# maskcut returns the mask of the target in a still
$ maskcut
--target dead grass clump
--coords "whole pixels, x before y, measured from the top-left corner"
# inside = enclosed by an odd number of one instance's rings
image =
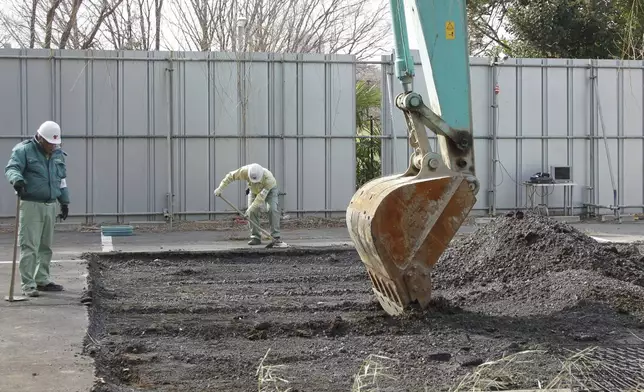
[[[606,348],[594,347],[589,347],[582,350],[574,352],[562,363],[562,369],[547,386],[547,388],[568,388],[576,390],[618,390],[626,392],[644,391],[644,381],[642,377],[644,369],[644,360],[638,359],[617,353],[621,358],[617,361],[606,356]]]
[[[287,366],[283,365],[265,365],[264,363],[270,351],[270,347],[260,362],[260,363],[257,369],[256,375],[258,382],[258,392],[288,392],[292,389],[283,386],[290,382],[281,375],[282,370]]]
[[[397,364],[398,360],[383,356],[370,354],[362,364],[358,372],[354,377],[354,381],[352,387],[351,392],[375,392],[380,390],[380,383],[382,379],[396,380],[396,378],[386,372],[392,367],[394,362]],[[389,366],[385,365],[386,361],[393,364]]]
[[[457,386],[450,389],[450,392],[507,390],[519,384],[521,380],[525,380],[525,375],[514,367],[517,365],[523,365],[533,362],[530,356],[546,354],[546,350],[526,350],[502,357],[501,359],[486,362],[480,365],[472,372],[463,377]]]
[[[635,358],[622,355],[617,348],[597,347],[592,346],[579,350],[568,350],[571,354],[561,361],[560,369],[552,379],[546,383],[536,379],[537,390],[552,391],[595,390],[618,390],[628,392],[643,391],[644,383],[641,376],[644,369],[644,360],[634,364]],[[530,370],[540,367],[539,360],[545,359],[546,350],[528,350],[509,355],[494,361],[489,361],[480,365],[472,372],[466,375],[450,392],[457,392],[470,391],[475,392],[514,389],[533,378]],[[549,361],[556,358],[548,356]],[[615,360],[615,354],[619,359]]]
[[[589,347],[579,351],[573,352],[566,360],[562,362],[562,367],[560,371],[545,388],[571,388],[575,386],[581,387],[587,390],[590,379],[589,375],[601,364],[588,355],[596,349],[596,347]]]
[[[507,355],[497,360],[488,361],[476,367],[475,370],[463,377],[457,385],[449,389],[449,392],[474,392],[510,390],[534,383],[537,390],[562,392],[576,390],[619,390],[627,392],[644,391],[644,383],[641,377],[644,371],[644,362],[641,358],[625,357],[615,348],[590,347],[579,350],[568,350],[571,354],[560,362],[560,368],[556,365],[555,355],[536,346],[531,349]],[[385,380],[398,380],[389,372],[399,360],[371,353],[362,363],[358,373],[354,375],[351,392],[378,392],[386,389]],[[289,381],[281,375],[285,365],[265,365],[265,361],[271,349],[269,349],[257,368],[258,392],[287,392],[292,389],[288,387]],[[553,372],[544,374],[552,374],[559,370],[549,382],[537,379],[534,371],[547,364],[553,365]],[[616,354],[621,358],[617,361],[610,358]]]

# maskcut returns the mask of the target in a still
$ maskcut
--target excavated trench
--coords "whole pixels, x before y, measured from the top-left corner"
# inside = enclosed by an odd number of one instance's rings
[[[454,242],[436,266],[433,276],[436,299],[429,310],[398,317],[387,316],[373,297],[367,273],[353,248],[246,250],[209,253],[120,254],[89,254],[90,323],[85,350],[95,358],[97,378],[95,391],[258,391],[258,378],[264,391],[272,390],[281,377],[293,391],[349,391],[356,378],[365,385],[376,362],[387,369],[378,372],[381,391],[461,390],[454,386],[470,387],[484,378],[493,380],[500,389],[534,388],[552,381],[562,388],[572,379],[565,370],[566,358],[583,349],[584,371],[575,377],[590,390],[622,390],[641,381],[644,350],[637,336],[644,337],[644,260],[634,246],[601,245],[570,226],[527,214],[523,219],[505,216]],[[507,358],[496,365],[478,367],[482,362]],[[371,354],[372,363],[368,370],[360,367]]]

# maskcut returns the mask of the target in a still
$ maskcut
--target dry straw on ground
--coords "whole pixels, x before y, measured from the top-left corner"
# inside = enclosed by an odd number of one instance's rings
[[[396,380],[396,378],[387,372],[392,368],[393,364],[398,362],[397,360],[387,357],[378,355],[370,354],[362,364],[358,372],[354,377],[354,381],[352,387],[351,392],[375,392],[380,390],[380,382],[383,378],[387,379]],[[388,362],[392,365],[387,365]]]
[[[258,392],[288,392],[292,389],[283,386],[289,384],[288,380],[281,376],[281,371],[287,366],[283,365],[264,365],[270,351],[270,347],[258,365],[256,374],[258,382]]]

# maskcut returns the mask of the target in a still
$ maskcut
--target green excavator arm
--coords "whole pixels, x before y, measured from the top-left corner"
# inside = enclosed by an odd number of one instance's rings
[[[413,151],[406,172],[374,179],[361,187],[352,198],[346,214],[348,230],[371,280],[374,292],[384,310],[391,315],[401,314],[414,303],[424,309],[431,300],[431,269],[449,244],[474,205],[480,186],[475,174],[472,126],[466,0],[390,0],[395,46],[395,73],[404,90],[396,97],[395,104],[404,114]],[[408,28],[412,29],[417,39],[428,95],[425,99],[413,91],[414,63],[410,50]],[[431,151],[427,129],[437,135],[439,152]]]

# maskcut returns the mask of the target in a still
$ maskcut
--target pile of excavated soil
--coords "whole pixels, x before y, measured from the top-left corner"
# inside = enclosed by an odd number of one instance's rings
[[[521,217],[503,217],[481,227],[469,236],[453,242],[434,268],[434,289],[441,292],[447,298],[463,305],[493,314],[516,315],[546,314],[594,302],[604,303],[621,312],[637,312],[644,309],[644,258],[635,246],[602,244],[567,224],[534,214],[526,214]]]

